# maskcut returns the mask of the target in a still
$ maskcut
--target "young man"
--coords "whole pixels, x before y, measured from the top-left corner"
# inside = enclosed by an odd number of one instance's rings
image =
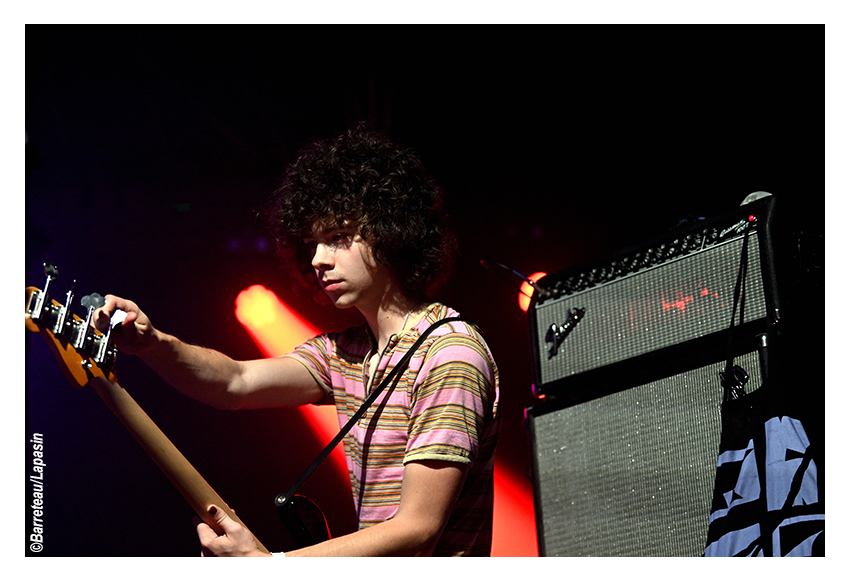
[[[428,298],[445,279],[453,247],[443,222],[442,196],[413,154],[357,127],[335,140],[307,147],[290,167],[269,211],[271,230],[298,280],[317,286],[338,309],[358,309],[366,323],[345,331],[321,334],[284,357],[240,362],[212,350],[189,345],[155,328],[135,303],[110,295],[97,317],[97,325],[104,328],[116,308],[128,313],[114,337],[119,350],[139,356],[168,382],[194,399],[225,409],[334,404],[342,425],[432,323],[457,312]],[[345,438],[344,444],[354,502],[360,524],[359,531],[291,552],[286,556],[489,555],[492,523],[494,450],[500,427],[498,371],[487,345],[475,328],[463,322],[450,322],[434,330],[417,350],[397,382],[383,392]],[[204,555],[270,555],[258,549],[248,531],[213,506],[210,511],[226,533],[219,537],[205,522],[196,524]]]

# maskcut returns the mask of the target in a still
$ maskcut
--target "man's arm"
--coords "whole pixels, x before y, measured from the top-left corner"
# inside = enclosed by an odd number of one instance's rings
[[[325,398],[325,391],[303,365],[290,358],[276,358],[246,361],[236,361],[215,350],[188,344],[173,336],[157,330],[134,302],[107,294],[105,305],[96,312],[95,324],[101,331],[105,330],[114,311],[120,309],[128,313],[123,322],[113,333],[114,343],[120,351],[138,356],[167,382],[191,398],[221,409],[256,408],[294,406],[316,402]]]
[[[451,514],[464,482],[468,465],[448,462],[430,461],[410,462],[405,466],[400,503],[396,514],[392,519],[362,530],[309,547],[287,552],[286,557],[313,556],[431,556]],[[196,525],[204,556],[270,556],[257,548],[247,530],[220,511],[216,511],[219,523],[223,528],[226,535],[219,536],[205,523],[199,521]]]

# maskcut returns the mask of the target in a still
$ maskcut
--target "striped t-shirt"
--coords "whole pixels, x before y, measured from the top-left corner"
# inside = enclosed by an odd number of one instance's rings
[[[344,439],[344,447],[355,506],[361,529],[391,519],[398,508],[404,465],[410,461],[438,460],[469,464],[470,468],[455,508],[433,555],[489,555],[492,531],[494,451],[500,427],[498,370],[484,339],[475,328],[461,321],[453,321],[442,325],[431,332],[409,361],[407,368],[377,399]],[[329,392],[327,403],[335,403],[341,427],[358,409],[366,397],[365,386],[369,383],[366,365],[376,342],[366,324],[343,331],[323,334],[297,347],[291,356],[305,364]],[[377,387],[431,323],[458,313],[444,305],[434,302],[419,323],[392,338],[383,353],[370,386]]]

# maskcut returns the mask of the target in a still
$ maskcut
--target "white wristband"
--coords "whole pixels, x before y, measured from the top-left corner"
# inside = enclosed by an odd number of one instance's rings
[[[285,553],[283,552],[270,552],[272,557],[285,557]]]

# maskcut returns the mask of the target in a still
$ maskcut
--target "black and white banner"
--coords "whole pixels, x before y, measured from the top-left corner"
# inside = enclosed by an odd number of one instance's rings
[[[825,514],[822,481],[812,444],[801,421],[789,415],[780,415],[765,405],[767,387],[763,387],[753,393],[723,404],[721,444],[705,556],[811,556],[824,555]]]

